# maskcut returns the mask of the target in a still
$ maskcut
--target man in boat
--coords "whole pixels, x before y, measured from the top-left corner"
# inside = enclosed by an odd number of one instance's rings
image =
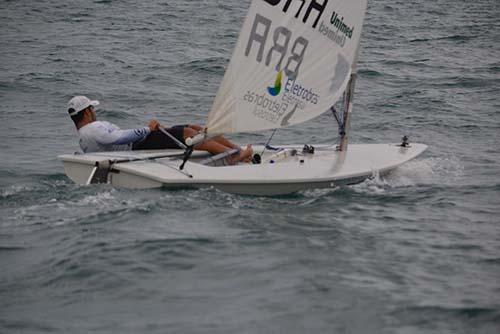
[[[72,119],[79,133],[79,145],[84,153],[107,151],[145,150],[164,149],[180,149],[179,145],[171,138],[160,129],[160,125],[158,121],[154,119],[149,122],[148,126],[140,128],[123,130],[114,124],[106,121],[97,121],[96,108],[100,103],[95,100],[91,100],[84,96],[75,96],[68,103],[68,112]],[[207,151],[213,154],[219,154],[231,149],[239,149],[238,154],[229,158],[229,163],[233,164],[242,161],[250,161],[253,151],[250,144],[244,150],[221,136],[212,138],[194,146],[194,149]],[[185,145],[185,138],[192,137],[202,130],[202,127],[197,125],[180,125],[165,129],[165,130],[179,141]]]

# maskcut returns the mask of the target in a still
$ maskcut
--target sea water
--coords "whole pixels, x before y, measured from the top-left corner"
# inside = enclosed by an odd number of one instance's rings
[[[166,125],[204,122],[229,60],[250,1],[129,1],[22,0],[0,2],[0,333],[481,333],[500,333],[500,97],[500,3],[496,0],[462,1],[370,1],[365,23],[351,126],[351,143],[398,142],[404,134],[412,141],[430,145],[425,154],[387,175],[357,185],[328,190],[312,190],[281,197],[255,197],[234,195],[212,190],[125,190],[104,185],[76,186],[65,175],[57,155],[79,151],[75,129],[67,115],[66,103],[73,95],[82,94],[101,101],[97,116],[126,128],[146,125],[153,116]],[[331,143],[336,140],[336,123],[327,113],[310,122],[278,131],[271,141],[273,145]],[[236,143],[265,143],[271,132],[230,136]]]

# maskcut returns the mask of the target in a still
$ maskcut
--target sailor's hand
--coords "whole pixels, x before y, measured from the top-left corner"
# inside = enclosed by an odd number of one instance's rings
[[[156,119],[152,119],[149,123],[148,126],[151,131],[151,132],[156,131],[157,131],[160,125],[158,121]]]

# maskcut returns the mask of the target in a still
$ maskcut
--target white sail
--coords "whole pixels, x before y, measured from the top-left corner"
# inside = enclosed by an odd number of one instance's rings
[[[253,0],[242,29],[234,52],[216,97],[206,125],[208,135],[264,130],[300,123],[315,117],[326,111],[342,96],[355,65],[360,37],[367,4],[367,0]]]

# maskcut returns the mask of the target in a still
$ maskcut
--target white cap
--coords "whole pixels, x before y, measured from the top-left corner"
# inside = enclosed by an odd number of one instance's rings
[[[95,100],[91,100],[84,96],[74,96],[68,103],[68,111],[70,116],[75,116],[79,112],[89,107],[90,106],[94,106],[94,107],[99,105],[99,101]]]

